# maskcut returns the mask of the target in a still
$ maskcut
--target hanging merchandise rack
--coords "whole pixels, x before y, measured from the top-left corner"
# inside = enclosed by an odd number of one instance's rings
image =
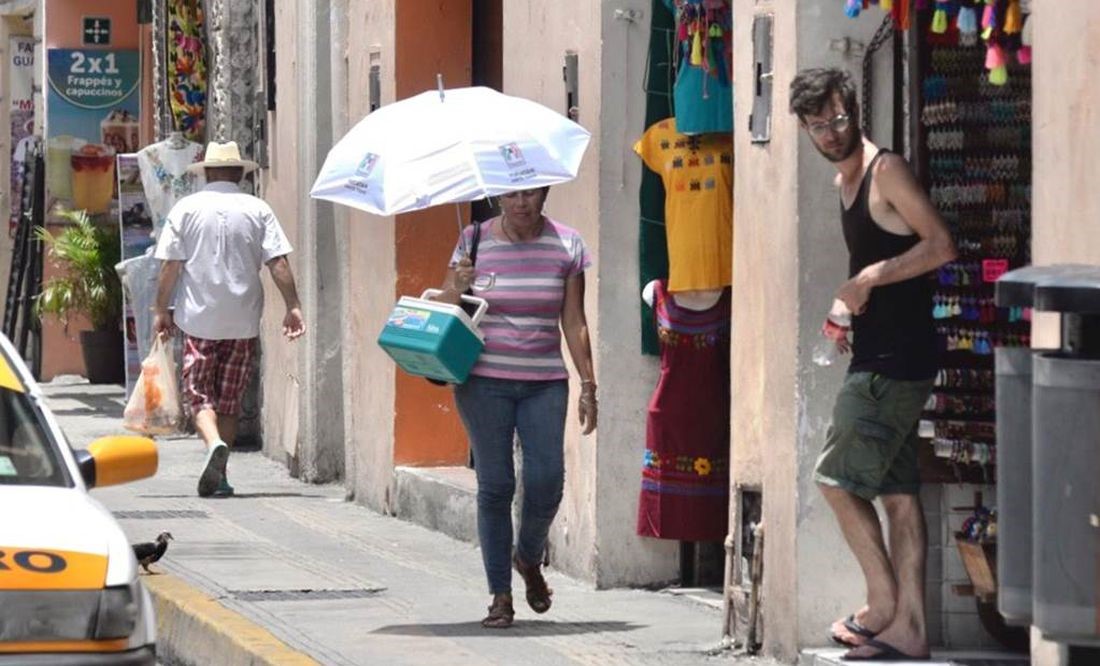
[[[3,319],[3,331],[21,356],[28,361],[33,375],[37,378],[41,373],[41,332],[40,323],[33,310],[34,297],[41,291],[43,272],[43,247],[33,230],[44,223],[44,179],[45,173],[41,141],[36,141],[27,148],[25,160],[25,177],[23,183],[21,214],[16,227]]]
[[[920,82],[920,132],[924,147],[922,170],[931,201],[949,225],[958,250],[958,259],[936,271],[933,311],[943,352],[943,363],[921,421],[921,434],[931,440],[934,458],[949,463],[946,479],[991,483],[996,457],[993,351],[998,346],[1030,346],[1030,310],[1023,308],[997,308],[993,300],[995,280],[1004,272],[1030,263],[1031,141],[1031,72],[1017,42],[1012,60],[1005,57],[1005,49],[1019,28],[996,17],[995,8],[1019,4],[1014,2],[992,4],[965,2],[935,3],[935,9],[918,17],[927,37],[921,47],[923,77]],[[970,21],[970,10],[977,14],[979,7],[988,7],[984,22]],[[980,34],[975,26],[993,20]]]

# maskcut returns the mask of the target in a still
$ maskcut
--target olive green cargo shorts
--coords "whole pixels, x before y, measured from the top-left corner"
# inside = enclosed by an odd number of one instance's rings
[[[872,372],[857,372],[848,374],[837,398],[825,445],[816,463],[814,481],[822,484],[838,487],[867,500],[886,494],[917,494],[920,483],[918,460],[918,424],[920,415],[931,391],[933,380],[906,381],[893,379]]]

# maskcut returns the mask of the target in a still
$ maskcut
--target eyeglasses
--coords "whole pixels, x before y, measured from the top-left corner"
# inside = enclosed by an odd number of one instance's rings
[[[850,116],[846,114],[840,114],[828,121],[809,124],[807,127],[808,132],[815,137],[820,137],[826,134],[830,130],[837,133],[841,133],[847,130],[850,124]]]

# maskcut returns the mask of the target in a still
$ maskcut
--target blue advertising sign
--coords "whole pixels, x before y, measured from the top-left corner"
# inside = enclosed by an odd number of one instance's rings
[[[47,53],[48,86],[46,127],[47,131],[46,182],[49,197],[71,207],[96,214],[107,213],[115,199],[115,155],[134,152],[139,149],[140,75],[140,58],[137,50],[50,49]]]
[[[100,109],[113,108],[134,95],[138,88],[140,77],[140,60],[138,51],[86,50],[52,49],[48,51],[48,74],[51,92],[69,104],[83,109]]]

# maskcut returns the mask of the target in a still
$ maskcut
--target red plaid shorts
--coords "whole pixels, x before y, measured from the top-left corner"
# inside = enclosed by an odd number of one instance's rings
[[[237,415],[240,410],[242,397],[251,379],[253,361],[259,338],[241,339],[209,340],[184,334],[182,374],[185,394],[195,414],[204,409],[212,409],[218,414]]]

